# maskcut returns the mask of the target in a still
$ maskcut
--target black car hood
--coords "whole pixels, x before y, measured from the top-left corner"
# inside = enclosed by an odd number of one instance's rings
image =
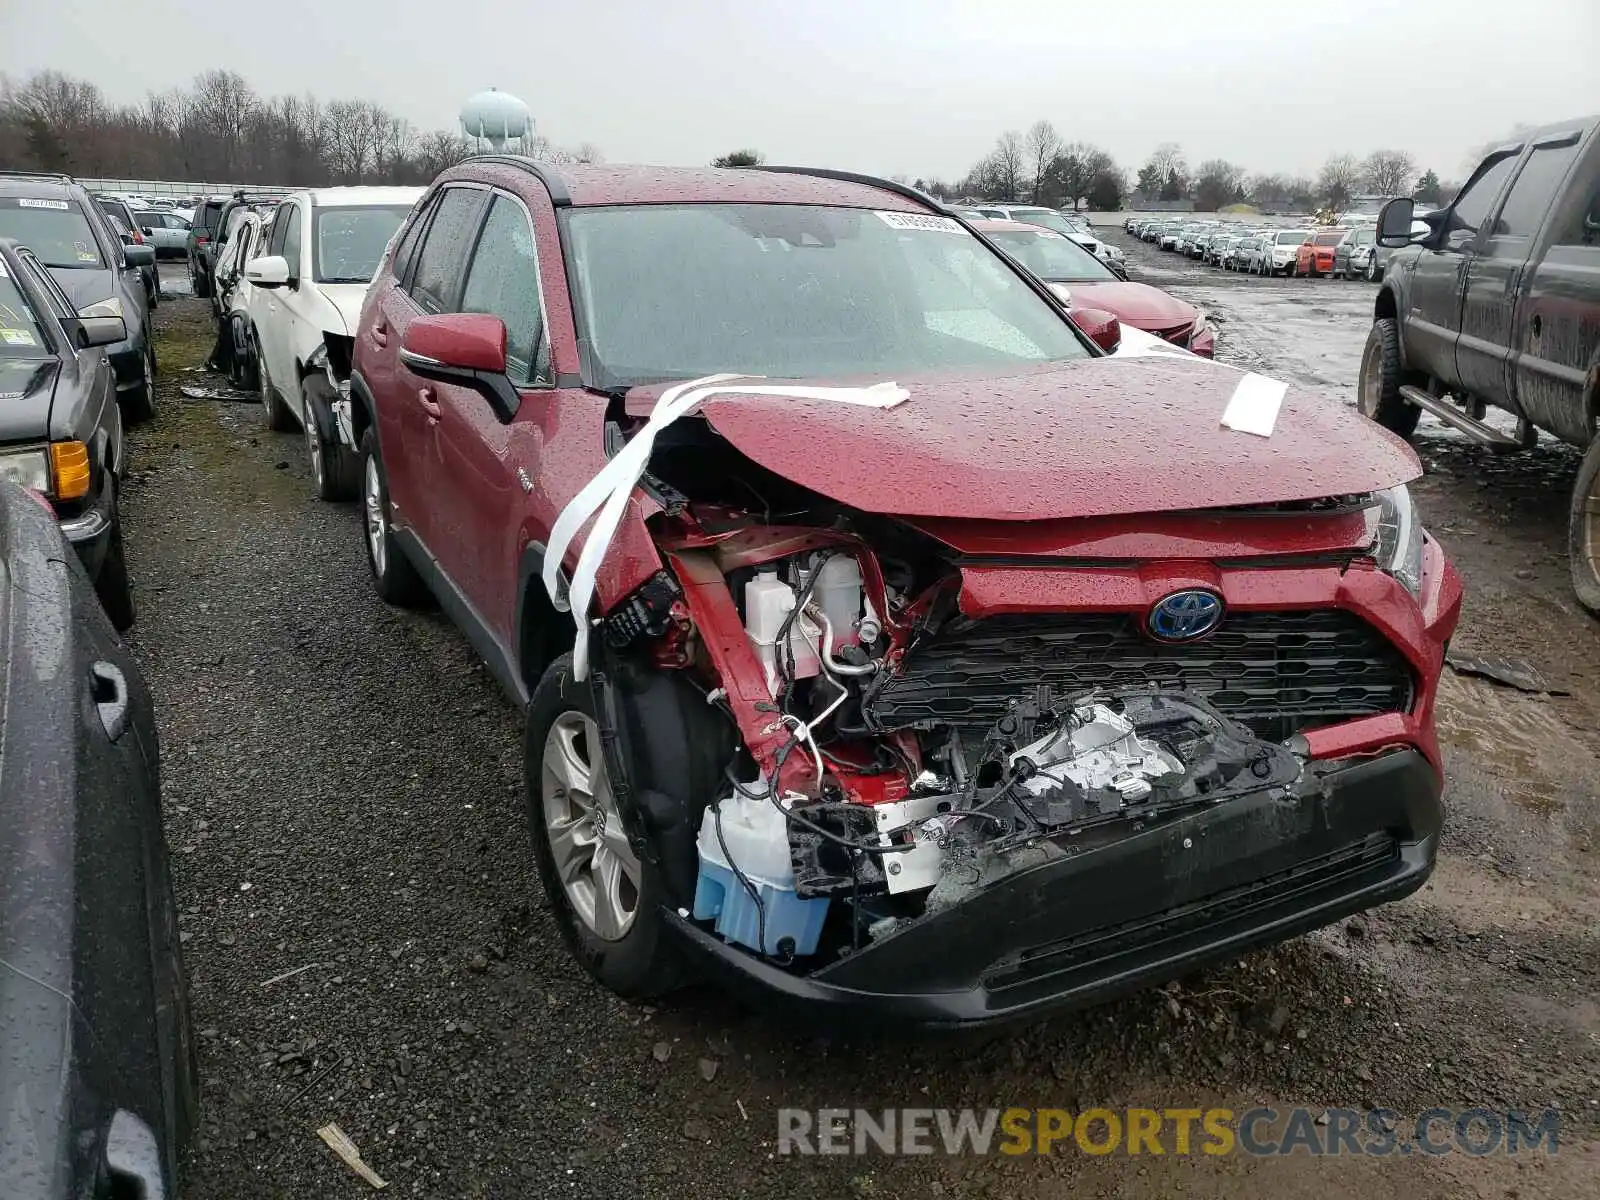
[[[59,362],[54,359],[0,359],[0,443],[46,439],[50,428],[51,405],[59,372]]]
[[[51,268],[51,274],[78,311],[92,304],[109,299],[118,294],[118,283],[115,272],[102,268]]]

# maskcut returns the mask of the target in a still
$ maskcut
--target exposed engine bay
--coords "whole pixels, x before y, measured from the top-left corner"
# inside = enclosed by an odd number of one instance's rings
[[[953,615],[937,580],[913,597],[914,568],[883,559],[851,536],[767,529],[762,540],[819,540],[819,547],[751,563],[758,552],[735,535],[722,543],[720,580],[734,599],[748,651],[759,669],[763,731],[778,742],[767,765],[742,753],[698,826],[699,874],[693,913],[729,941],[796,967],[851,951],[1018,869],[1128,834],[1195,808],[1295,783],[1302,761],[1283,745],[1262,740],[1195,694],[1156,685],[1060,691],[1042,683],[1013,696],[997,719],[973,725],[930,718],[903,724],[873,700],[920,641]],[[614,614],[617,638],[628,642],[652,626],[646,604]],[[677,603],[669,580],[661,580],[656,604]],[[711,703],[729,702],[725,687],[709,694]]]

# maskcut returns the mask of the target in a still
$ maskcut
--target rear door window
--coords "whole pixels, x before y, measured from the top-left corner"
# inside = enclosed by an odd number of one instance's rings
[[[1537,145],[1517,177],[1495,223],[1493,235],[1524,238],[1531,237],[1540,225],[1568,172],[1579,147],[1575,136],[1563,144]]]

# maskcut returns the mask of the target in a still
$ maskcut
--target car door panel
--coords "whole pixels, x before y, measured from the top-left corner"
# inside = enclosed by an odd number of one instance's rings
[[[1480,240],[1479,252],[1474,255],[1463,294],[1462,329],[1456,352],[1462,387],[1476,399],[1516,411],[1511,365],[1514,317],[1528,262],[1538,247],[1540,235],[1549,223],[1550,212],[1577,155],[1577,132],[1538,139],[1524,159]]]
[[[518,473],[538,470],[537,443],[525,423],[503,422],[480,393],[465,387],[438,385],[440,416],[433,429],[437,451],[429,484],[439,523],[436,554],[448,576],[463,590],[502,646],[512,645],[511,607],[502,601],[521,548],[508,543],[516,528],[504,516],[519,507],[523,493]],[[529,211],[518,198],[496,191],[483,221],[462,293],[460,310],[498,315],[507,325],[508,374],[518,388],[550,385],[549,368],[539,348],[545,343],[544,312]]]
[[[379,301],[380,318],[367,333],[383,343],[374,347],[387,368],[382,392],[374,387],[384,464],[395,525],[410,530],[437,562],[440,539],[434,529],[442,511],[431,489],[438,472],[437,416],[441,395],[449,386],[422,379],[406,367],[397,354],[411,322],[421,315],[455,311],[467,262],[485,208],[487,193],[483,188],[454,185],[442,189],[416,253],[408,286],[389,288]]]
[[[1590,380],[1600,375],[1600,135],[1593,135],[1585,157],[1554,206],[1545,248],[1525,274],[1514,319],[1510,373],[1518,405],[1535,424],[1572,444],[1585,447],[1595,434],[1585,392]]]

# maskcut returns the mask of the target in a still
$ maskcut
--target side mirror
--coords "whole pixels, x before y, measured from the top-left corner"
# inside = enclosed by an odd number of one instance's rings
[[[1121,263],[1115,260],[1103,260],[1105,266],[1121,281],[1129,281],[1129,274],[1127,268]]]
[[[291,282],[288,261],[282,255],[270,255],[253,259],[244,266],[244,277],[255,286],[270,289],[282,287]]]
[[[153,247],[147,245],[137,244],[125,246],[123,252],[125,265],[130,268],[140,268],[155,265],[155,255]]]
[[[507,331],[502,319],[487,314],[463,313],[419,317],[407,326],[399,351],[400,364],[421,378],[472,388],[482,394],[502,421],[508,421],[515,415],[521,399],[506,373]]]
[[[80,349],[85,349],[116,344],[126,339],[127,333],[125,321],[121,316],[102,316],[100,317],[80,317],[76,319],[76,341]]]
[[[1381,210],[1379,218],[1378,241],[1380,245],[1391,248],[1398,248],[1411,243],[1415,204],[1411,198],[1402,197],[1388,201]]]
[[[1080,331],[1100,348],[1108,353],[1114,353],[1121,342],[1121,331],[1119,319],[1109,312],[1099,309],[1083,308],[1070,311],[1070,318]]]

